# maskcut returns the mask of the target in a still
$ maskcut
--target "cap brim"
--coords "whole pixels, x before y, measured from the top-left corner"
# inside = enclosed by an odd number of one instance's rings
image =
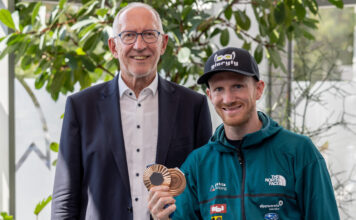
[[[239,70],[233,70],[229,69],[223,70],[225,69],[218,69],[220,70],[215,70],[204,73],[203,75],[198,78],[197,83],[200,84],[207,84],[211,76],[217,73],[222,72],[231,72],[248,76],[255,77],[258,81],[259,79],[256,75],[256,74],[251,73]]]

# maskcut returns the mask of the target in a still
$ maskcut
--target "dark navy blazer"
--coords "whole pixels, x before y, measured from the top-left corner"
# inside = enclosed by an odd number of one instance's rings
[[[118,85],[118,75],[112,80],[89,88],[68,97],[66,104],[55,177],[52,205],[52,220],[80,219],[91,220],[133,220],[132,203],[121,121]],[[194,149],[206,143],[212,134],[211,127],[211,120],[206,97],[193,91],[163,79],[159,77],[158,91],[159,101],[158,141],[157,146],[156,163],[163,164],[169,168],[178,167],[183,163],[187,155]]]

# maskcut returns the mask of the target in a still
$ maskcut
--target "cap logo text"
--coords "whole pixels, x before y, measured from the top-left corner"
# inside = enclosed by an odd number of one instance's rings
[[[236,56],[236,54],[234,50],[231,54],[215,55],[214,58],[215,63],[211,66],[211,70],[215,69],[215,68],[223,65],[226,66],[238,66],[238,62],[234,60]]]

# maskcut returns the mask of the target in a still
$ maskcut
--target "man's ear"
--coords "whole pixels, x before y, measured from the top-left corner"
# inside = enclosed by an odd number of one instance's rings
[[[108,39],[108,45],[111,52],[115,58],[118,58],[117,46],[115,42],[115,38],[112,38],[112,37]]]
[[[162,34],[162,41],[161,50],[161,54],[162,56],[165,52],[166,48],[167,47],[169,38],[167,34]]]
[[[210,100],[211,102],[212,100],[211,93],[209,88],[206,88],[206,93]]]
[[[263,93],[264,89],[265,86],[264,81],[260,80],[261,81],[256,82],[256,100],[259,100],[261,97]]]

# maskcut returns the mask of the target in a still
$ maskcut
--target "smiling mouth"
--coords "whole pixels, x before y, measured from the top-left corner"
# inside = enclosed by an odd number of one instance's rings
[[[237,106],[227,107],[226,107],[221,108],[225,111],[230,112],[238,110],[243,106],[241,105],[235,105]]]
[[[146,56],[132,56],[133,59],[138,60],[144,60],[148,58],[150,56],[148,55]]]

